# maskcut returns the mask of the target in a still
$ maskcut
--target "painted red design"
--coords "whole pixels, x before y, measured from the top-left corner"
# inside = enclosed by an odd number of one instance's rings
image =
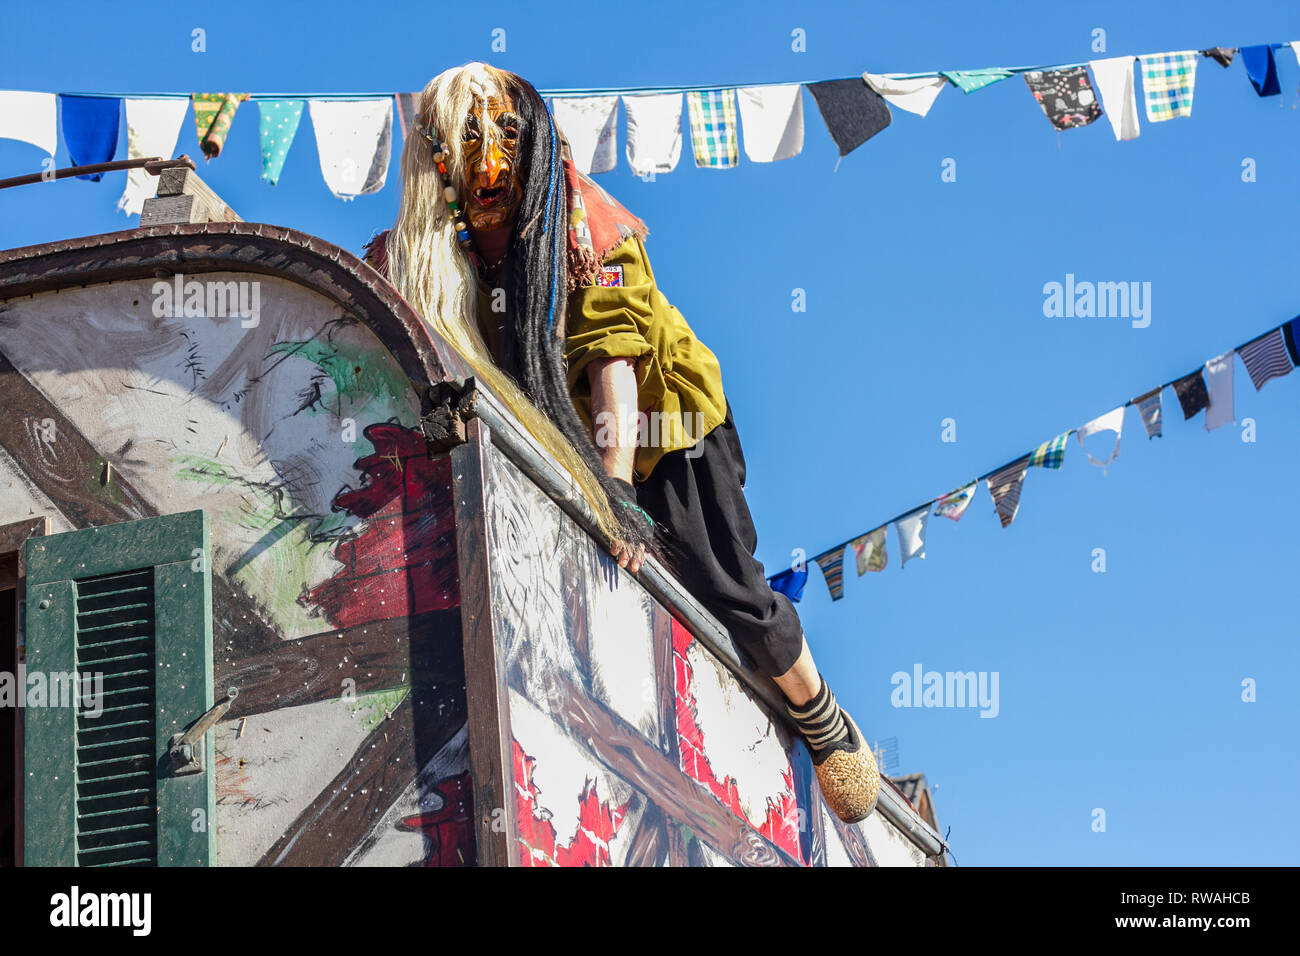
[[[681,770],[710,791],[729,811],[757,828],[760,833],[795,859],[808,864],[800,850],[799,829],[799,811],[793,780],[793,771],[788,763],[782,775],[783,791],[767,798],[765,817],[760,825],[749,821],[742,807],[737,785],[729,775],[720,779],[709,761],[703,734],[696,721],[697,708],[693,684],[693,672],[686,653],[694,638],[687,629],[674,618],[672,622],[673,657],[676,721]]]
[[[457,776],[442,780],[432,788],[443,798],[443,806],[438,810],[405,816],[398,822],[397,829],[405,831],[420,831],[430,844],[430,852],[425,862],[426,867],[450,867],[471,866],[477,863],[473,811],[473,797],[470,774],[466,772]]]
[[[511,739],[521,866],[608,867],[612,865],[609,845],[625,820],[628,802],[616,807],[598,798],[595,780],[588,780],[578,798],[580,807],[578,828],[573,838],[564,846],[557,846],[555,830],[549,819],[537,816],[540,792],[532,781],[532,771],[537,759],[527,755],[516,740]]]
[[[332,577],[303,595],[300,602],[319,606],[333,625],[339,628],[455,607],[460,604],[453,501],[449,458],[429,459],[424,438],[418,431],[391,422],[368,425],[363,434],[374,447],[374,453],[358,460],[355,466],[362,474],[361,487],[339,491],[331,506],[367,520],[359,535],[338,541],[332,554],[344,566]]]

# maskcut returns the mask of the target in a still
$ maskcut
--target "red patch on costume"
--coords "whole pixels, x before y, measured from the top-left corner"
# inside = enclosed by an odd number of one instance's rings
[[[602,287],[623,287],[623,265],[602,265],[600,273],[597,280],[597,284]]]

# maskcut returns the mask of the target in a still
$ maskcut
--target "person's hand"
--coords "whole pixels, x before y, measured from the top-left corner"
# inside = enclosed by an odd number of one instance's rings
[[[647,545],[653,537],[653,522],[645,511],[639,507],[634,483],[611,474],[610,479],[620,489],[624,511],[621,516],[625,533],[622,538],[613,540],[609,552],[617,559],[619,566],[634,573],[639,571],[647,553]]]
[[[614,541],[611,546],[610,553],[617,558],[619,566],[634,573],[640,570],[646,554],[645,544],[638,543],[633,547],[622,541]]]

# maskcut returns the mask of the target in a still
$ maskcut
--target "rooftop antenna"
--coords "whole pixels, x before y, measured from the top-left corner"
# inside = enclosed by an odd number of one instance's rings
[[[879,768],[882,773],[887,775],[897,771],[899,764],[899,746],[897,737],[890,737],[873,743],[872,750],[876,757]]]

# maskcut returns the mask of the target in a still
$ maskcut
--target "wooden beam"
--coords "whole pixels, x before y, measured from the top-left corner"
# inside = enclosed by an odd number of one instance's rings
[[[12,662],[14,673],[23,661],[17,639],[22,630],[19,618],[19,610],[25,597],[25,543],[28,538],[44,536],[50,532],[50,516],[41,515],[0,526],[0,564],[7,572],[12,571],[14,581],[10,584],[0,581],[0,587],[12,587],[14,592],[14,616],[11,622],[14,638],[13,646],[6,649],[5,659]],[[8,734],[12,742],[12,780],[14,804],[12,820],[13,858],[15,865],[23,862],[25,830],[24,819],[24,730],[25,708],[5,708],[6,713],[0,715],[0,733]]]
[[[51,522],[49,515],[39,515],[0,526],[0,555],[4,555],[12,552],[15,556],[13,569],[16,580],[4,586],[17,586],[18,582],[25,574],[25,542],[28,538],[49,535]]]
[[[141,227],[173,223],[240,222],[240,218],[197,174],[193,169],[180,167],[162,170],[159,176],[159,183],[156,197],[145,200],[141,214]]]
[[[663,813],[653,801],[649,801],[636,831],[631,837],[631,842],[625,864],[630,867],[638,866],[655,867],[665,862],[669,854],[667,823]]]
[[[214,679],[218,700],[233,686],[240,692],[225,719],[232,719],[340,697],[344,678],[354,679],[356,693],[367,693],[404,686],[433,685],[455,689],[462,697],[463,673],[459,608],[357,625],[281,643],[265,651],[240,658],[216,659]]]
[[[0,417],[0,446],[6,449],[22,470],[77,528],[155,516],[158,512],[119,473],[111,479],[110,486],[100,484],[106,459],[57,407],[0,352],[0,406],[6,410]]]
[[[667,856],[666,865],[675,868],[685,868],[691,866],[690,860],[682,830],[674,821],[670,819],[666,828],[668,840]]]
[[[514,790],[508,696],[502,665],[497,653],[492,613],[490,559],[485,510],[486,498],[485,452],[491,439],[488,427],[477,418],[468,423],[468,441],[451,450],[456,517],[455,521],[460,579],[464,663],[478,863],[484,866],[510,866],[519,864],[517,807]],[[493,811],[501,811],[500,823]]]

